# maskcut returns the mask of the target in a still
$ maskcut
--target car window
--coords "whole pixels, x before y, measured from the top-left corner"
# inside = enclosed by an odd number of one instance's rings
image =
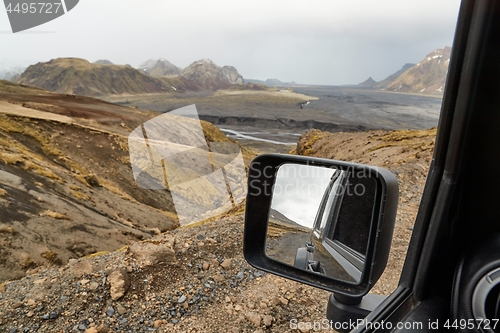
[[[353,178],[348,178],[348,184],[345,191],[339,213],[336,215],[337,220],[336,224],[332,226],[327,237],[332,240],[339,242],[362,255],[366,255],[366,251],[371,223],[372,210],[376,195],[376,186],[371,185],[376,181],[372,178]],[[357,186],[355,191],[353,184]]]
[[[401,192],[388,268],[373,292],[388,295],[397,285],[432,156],[459,4],[458,0],[400,2],[393,0],[359,1],[230,1],[146,2],[109,0],[102,2],[64,0],[64,12],[43,20],[43,24],[12,34],[14,16],[31,6],[8,7],[0,8],[0,265],[0,292],[7,290],[0,298],[0,331],[14,332],[34,325],[30,320],[43,317],[42,326],[83,313],[71,326],[85,331],[99,312],[113,329],[124,331],[161,328],[204,331],[211,326],[181,318],[228,315],[232,324],[238,320],[254,330],[264,327],[289,331],[288,314],[303,312],[318,319],[325,309],[314,306],[327,292],[306,290],[312,297],[299,304],[290,294],[304,291],[296,284],[275,280],[245,264],[242,252],[242,221],[246,196],[253,188],[246,180],[251,159],[266,153],[294,154],[386,167],[397,176]],[[315,231],[363,256],[368,234],[355,232],[370,223],[343,210],[363,211],[368,206],[347,196],[343,207],[333,204],[341,184],[338,178],[319,210],[272,211],[272,218],[296,227],[316,217]],[[150,303],[118,308],[110,296],[109,268],[120,270],[118,276],[129,276],[133,287],[121,297],[130,300],[143,299],[163,305],[155,314],[147,313]],[[32,272],[36,286],[76,286],[58,293],[47,292],[48,302],[37,300],[35,293],[22,294]],[[60,296],[77,294],[100,306],[91,313],[77,301],[63,315],[57,306]],[[327,222],[337,212],[341,220],[326,231]],[[62,269],[45,277],[45,266]],[[132,319],[130,308],[147,309]],[[292,208],[308,200],[297,195]],[[269,228],[269,234],[276,237],[281,230]],[[9,290],[7,281],[19,281]],[[301,180],[318,175],[297,175]],[[230,331],[228,325],[213,330]],[[224,325],[220,319],[209,324]],[[269,184],[268,193],[277,189]]]
[[[320,207],[320,213],[318,214],[316,226],[314,231],[317,237],[321,236],[319,235],[325,232],[325,227],[328,221],[332,220],[332,215],[338,205],[334,204],[339,200],[339,189],[341,185],[343,178],[343,173],[337,175],[333,177],[329,186],[326,191]]]

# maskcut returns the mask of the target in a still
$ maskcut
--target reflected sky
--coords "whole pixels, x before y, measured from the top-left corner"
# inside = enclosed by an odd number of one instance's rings
[[[336,169],[306,165],[289,164],[281,165],[278,170],[272,198],[271,208],[276,210],[295,222],[304,226],[311,227],[319,207],[323,194],[329,183],[332,176]]]

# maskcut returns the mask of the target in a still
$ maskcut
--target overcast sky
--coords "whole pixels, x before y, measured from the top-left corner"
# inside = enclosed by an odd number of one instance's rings
[[[12,34],[6,12],[0,8],[0,70],[11,64],[44,61],[59,57],[80,57],[91,61],[107,59],[117,64],[129,64],[135,67],[147,59],[165,58],[177,66],[184,67],[199,59],[209,58],[219,65],[233,65],[246,78],[264,79],[269,78],[312,84],[348,84],[359,83],[371,76],[378,81],[393,73],[409,62],[417,63],[434,49],[451,46],[459,7],[459,0],[359,0],[213,1],[189,0],[179,1],[157,0],[81,0],[75,8],[60,18],[22,33]]]
[[[333,174],[335,169],[307,165],[289,164],[285,164],[280,167],[277,174],[272,199],[271,208],[276,210],[295,222],[304,226],[311,228],[318,210],[321,200]]]

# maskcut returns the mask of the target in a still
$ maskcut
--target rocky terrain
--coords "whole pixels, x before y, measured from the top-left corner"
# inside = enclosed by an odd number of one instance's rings
[[[234,85],[239,85],[243,84],[243,78],[234,67],[230,66],[219,67],[209,59],[204,59],[194,62],[181,71],[181,76],[191,81],[199,84],[202,86],[211,90],[226,89]]]
[[[444,47],[446,48],[436,50],[430,53],[419,63],[406,71],[390,84],[385,89],[400,92],[443,93],[451,55],[451,47]]]
[[[149,60],[141,64],[138,68],[139,69],[152,76],[162,77],[175,76],[179,75],[182,69],[178,67],[169,62],[168,60],[162,58],[158,60]]]
[[[374,81],[371,77],[365,81],[356,86],[360,88],[371,89],[379,89],[398,92],[412,93],[443,94],[449,64],[451,55],[451,47],[443,47],[445,48],[435,50],[427,55],[424,59],[417,64],[406,63],[400,70],[383,80],[378,82]]]
[[[226,89],[235,86],[245,89],[244,80],[235,67],[231,66],[225,66],[221,67],[217,65],[209,59],[202,59],[194,62],[183,69],[171,63],[163,58],[156,60],[151,59],[141,64],[138,69],[152,76],[159,77],[172,77],[181,76],[197,84],[205,89],[211,90]],[[254,86],[249,87],[251,90]]]
[[[39,63],[30,66],[19,76],[14,79],[17,83],[36,86],[53,92],[91,96],[161,93],[226,89],[234,85],[241,85],[245,89],[242,77],[234,67],[230,66],[219,67],[210,60],[205,59],[197,61],[182,70],[164,59],[146,62],[136,69],[128,65],[115,65],[107,60],[101,60],[91,63],[86,60],[77,58],[57,58],[45,63]]]
[[[406,63],[400,70],[384,79],[384,80],[378,82],[375,87],[380,89],[384,89],[405,72],[409,69],[415,66],[415,64],[410,63]]]
[[[56,94],[37,88],[15,84],[7,81],[0,82],[0,281],[15,279],[24,276],[26,270],[42,265],[66,263],[70,258],[78,258],[95,252],[115,250],[136,240],[148,238],[163,231],[171,230],[179,226],[170,194],[167,190],[147,190],[136,185],[132,175],[127,137],[133,129],[159,114],[130,107],[124,107],[87,97]],[[205,138],[210,142],[222,141],[231,142],[217,127],[202,121]],[[244,156],[247,162],[255,155],[244,149]]]
[[[113,94],[139,94],[165,92],[181,90],[200,90],[199,86],[180,77],[176,78],[167,78],[161,79],[150,76],[127,65],[93,64],[84,59],[74,58],[58,58],[45,63],[38,63],[27,68],[21,75],[17,82],[21,84],[27,84],[43,88],[50,91],[66,94],[73,94],[89,96],[97,96]]]
[[[237,69],[231,66],[219,66],[209,59],[198,60],[183,69],[162,58],[157,60],[149,60],[143,63],[136,69],[128,65],[115,65],[108,60],[99,60],[91,64],[84,59],[72,58],[58,58],[45,63],[38,63],[29,67],[21,74],[14,77],[12,73],[1,74],[15,82],[37,86],[54,92],[92,96],[162,93],[171,93],[205,91],[214,91],[224,89],[249,90],[260,90],[275,86],[298,86],[293,82],[283,82],[277,79],[258,80],[244,79]],[[451,53],[451,47],[446,47],[432,52],[418,64],[405,64],[400,70],[381,81],[377,82],[371,78],[357,85],[358,88],[384,90],[399,92],[442,94]]]
[[[134,243],[116,252],[92,255],[70,261],[67,265],[36,269],[28,272],[26,277],[0,285],[0,330],[7,332],[112,332],[309,332],[308,328],[294,329],[293,323],[319,322],[324,319],[329,293],[259,271],[246,264],[242,255],[243,211],[239,209],[223,217],[201,225],[171,230],[149,239]],[[396,288],[432,154],[436,129],[426,130],[374,131],[351,133],[330,133],[312,130],[301,137],[293,153],[378,165],[390,169],[400,181],[400,198],[391,253],[386,271],[372,292],[386,295]]]

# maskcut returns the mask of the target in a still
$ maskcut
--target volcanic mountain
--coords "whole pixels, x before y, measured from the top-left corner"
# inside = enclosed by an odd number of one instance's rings
[[[149,60],[141,64],[138,69],[152,76],[163,77],[178,76],[182,69],[178,67],[169,62],[168,60],[162,58],[158,60]]]
[[[235,84],[243,84],[243,78],[234,67],[230,66],[219,67],[212,61],[208,59],[204,59],[194,62],[181,71],[181,76],[210,90],[226,89]]]
[[[406,71],[415,66],[415,64],[410,63],[406,63],[401,69],[376,84],[375,88],[385,89],[386,88],[395,80],[400,76]]]
[[[192,83],[181,77],[176,78],[162,79],[152,77],[127,65],[118,65],[90,63],[86,60],[77,58],[58,58],[45,63],[38,63],[28,67],[17,82],[23,84],[27,84],[43,88],[58,93],[92,96],[97,96],[113,94],[134,94],[155,93],[180,90],[197,90],[201,88],[197,85]]]
[[[91,63],[86,60],[77,58],[58,58],[45,63],[38,63],[28,67],[16,81],[17,83],[31,85],[43,88],[47,90],[59,93],[92,96],[128,94],[143,94],[152,93],[226,89],[234,85],[243,85],[243,78],[234,67],[230,66],[219,67],[210,60],[206,59],[195,62],[183,70],[164,59],[154,61],[150,60],[142,64],[139,69],[135,69],[128,65],[114,65],[107,61],[99,61],[95,63]]]
[[[107,65],[112,65],[114,64],[110,61],[106,59],[102,59],[95,61],[94,64]]]
[[[377,82],[371,77],[370,76],[367,80],[357,85],[358,87],[363,88],[374,88],[377,84]]]
[[[391,83],[385,89],[400,92],[411,92],[442,93],[444,88],[451,54],[451,47],[444,47],[446,48],[436,50],[427,55],[421,62],[407,70]]]

